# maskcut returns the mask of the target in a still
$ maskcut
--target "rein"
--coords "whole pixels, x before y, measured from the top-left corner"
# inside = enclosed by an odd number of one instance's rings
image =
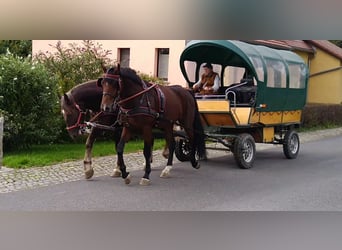
[[[151,89],[156,87],[157,85],[157,83],[153,83],[151,86],[141,91],[136,94],[124,99],[119,101],[119,102],[116,103],[119,105],[120,105],[133,99],[141,95],[142,95],[147,92],[151,90]]]
[[[146,88],[140,92],[139,92],[136,94],[124,99],[117,102],[118,105],[120,105],[129,101],[149,91],[157,86],[157,83],[153,83],[150,87]],[[104,80],[105,78],[113,80],[119,80],[119,88],[121,88],[121,79],[120,75],[106,74],[103,75]],[[108,95],[112,97],[113,97],[113,95],[107,92],[103,92],[103,95]]]
[[[127,117],[127,116],[131,116],[144,115],[151,116],[155,118],[160,118],[160,113],[164,112],[163,103],[164,105],[164,95],[158,87],[158,83],[151,83],[151,86],[147,87],[147,86],[144,81],[141,80],[142,84],[143,90],[124,99],[116,101],[115,103],[120,107],[121,114]],[[121,106],[124,104],[138,97],[143,95],[148,92],[156,87],[160,100],[161,104],[160,112],[151,109],[150,105],[151,105],[149,100],[147,96],[147,107],[136,107],[132,109],[127,109]],[[105,74],[103,76],[104,80],[106,78],[112,80],[118,80],[119,82],[119,91],[122,87],[122,84],[121,75]],[[108,95],[114,98],[112,94],[107,92],[103,92],[103,95]]]

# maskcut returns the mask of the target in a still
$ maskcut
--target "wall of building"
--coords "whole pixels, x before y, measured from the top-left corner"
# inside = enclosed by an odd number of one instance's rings
[[[341,66],[341,60],[335,57],[320,49],[317,49],[316,53],[312,59],[310,63],[310,75],[312,75],[309,79],[308,99],[308,103],[318,103],[341,104],[342,102],[342,69],[317,75],[313,75],[324,71],[336,68]]]
[[[178,84],[186,87],[186,82],[181,73],[179,65],[179,57],[185,46],[185,40],[94,40],[102,45],[102,48],[106,50],[111,50],[111,60],[118,60],[118,49],[123,48],[130,48],[130,67],[138,71],[151,75],[156,76],[157,72],[156,55],[157,48],[170,48],[169,57],[169,63],[168,82],[171,84]],[[49,44],[55,45],[59,40],[32,40],[32,54],[34,55],[40,51],[44,52],[53,49]],[[66,46],[70,43],[82,43],[82,40],[60,40],[63,46]]]

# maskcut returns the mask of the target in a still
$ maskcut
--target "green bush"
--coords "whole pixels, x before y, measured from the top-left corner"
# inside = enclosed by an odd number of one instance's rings
[[[47,71],[43,65],[39,64],[33,64],[30,57],[26,58],[19,57],[9,54],[6,55],[0,55],[0,114],[5,117],[4,130],[4,150],[8,150],[26,148],[33,144],[48,143],[54,141],[58,136],[59,131],[55,131],[58,120],[56,115],[58,102],[56,87],[56,79]]]
[[[326,104],[307,104],[303,111],[303,124],[302,124],[304,128],[313,128],[317,127],[324,128],[328,128],[332,126],[342,126],[342,105]]]
[[[148,75],[148,74],[137,71],[137,73],[142,80],[149,82],[157,83],[161,85],[167,85],[168,83],[161,79],[160,78]]]
[[[32,41],[30,40],[0,40],[0,54],[7,54],[7,52],[10,52],[12,54],[23,57],[27,57],[27,56],[31,55],[32,51]]]
[[[69,43],[68,46],[63,46],[60,41],[55,45],[49,45],[54,49],[51,51],[41,52],[34,56],[34,60],[45,65],[50,73],[56,76],[58,84],[58,92],[60,96],[68,91],[73,87],[78,84],[89,80],[96,79],[103,73],[102,65],[106,66],[115,63],[110,60],[108,56],[111,54],[111,50],[104,50],[101,44],[97,43],[96,44],[92,41],[84,40],[83,44]]]

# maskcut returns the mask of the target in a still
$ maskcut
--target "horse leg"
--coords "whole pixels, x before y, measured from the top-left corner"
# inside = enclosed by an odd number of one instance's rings
[[[117,151],[119,141],[121,136],[122,130],[122,128],[117,128],[114,132],[115,149]],[[117,163],[115,168],[113,170],[113,174],[112,172],[111,177],[121,177],[121,172],[118,162],[118,156],[117,159]]]
[[[154,137],[152,137],[151,146],[151,150],[150,163],[153,163],[153,153],[152,155],[154,144]]]
[[[196,160],[195,154],[196,156],[196,151],[195,149],[196,147],[194,139],[194,134],[192,129],[185,129],[187,134],[189,138],[190,148],[190,156],[189,154],[191,164],[193,168],[198,169],[200,168],[200,165],[198,160]]]
[[[126,167],[123,158],[124,147],[126,142],[128,141],[130,136],[126,128],[124,128],[122,132],[120,140],[117,146],[117,162],[120,168],[122,178],[124,179],[125,183],[126,184],[130,184],[131,180],[131,177],[129,172],[126,172]]]
[[[151,172],[151,164],[152,154],[152,150],[154,139],[152,133],[152,129],[150,132],[148,128],[146,129],[145,130],[143,135],[144,139],[144,148],[143,152],[145,159],[145,172],[143,177],[141,178],[140,185],[145,185],[143,186],[150,185],[150,181],[149,176]]]
[[[169,155],[169,149],[167,143],[164,147],[164,149],[162,153],[162,156],[167,159],[168,159]]]
[[[175,146],[175,141],[173,136],[172,127],[170,128],[172,129],[166,129],[165,132],[165,136],[166,142],[168,146],[168,158],[167,165],[163,170],[161,173],[160,177],[163,178],[167,178],[170,176],[170,172],[172,168],[173,162],[173,158]],[[165,149],[164,150],[165,152]]]
[[[87,139],[85,147],[86,147],[84,159],[83,164],[84,168],[85,178],[88,179],[92,178],[94,171],[92,167],[92,150],[95,140],[99,133],[99,130],[93,128]]]

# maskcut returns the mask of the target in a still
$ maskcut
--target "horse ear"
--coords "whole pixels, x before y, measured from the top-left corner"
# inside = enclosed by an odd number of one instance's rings
[[[99,78],[97,81],[97,86],[102,88],[102,83],[101,85],[103,78]]]
[[[64,97],[65,102],[69,105],[71,105],[71,102],[67,94],[64,93],[63,97]]]

